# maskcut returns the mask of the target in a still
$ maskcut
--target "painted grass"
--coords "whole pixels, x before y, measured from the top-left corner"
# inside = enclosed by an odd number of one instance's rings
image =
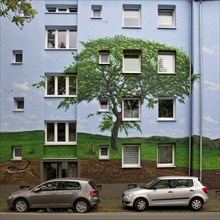
[[[44,146],[44,131],[31,131],[27,132],[0,133],[0,162],[7,161],[12,159],[12,146],[22,146],[22,158],[25,159],[57,158],[68,158],[99,159],[99,147],[105,145],[109,145],[110,141],[110,137],[106,136],[81,133],[77,134],[77,146]],[[176,143],[175,154],[175,159],[176,157],[175,165],[179,167],[188,167],[188,138],[179,138],[159,137],[156,136],[148,138],[118,138],[118,149],[117,151],[110,149],[110,159],[117,159],[121,160],[122,156],[122,144],[140,144],[141,148],[141,160],[150,161],[157,161],[157,144],[162,143]],[[203,148],[203,170],[218,170],[220,166],[220,152],[219,148]],[[193,147],[193,165],[194,169],[199,169],[199,147],[197,143]],[[89,154],[90,144],[94,144],[94,154]],[[212,144],[211,140],[209,144]]]

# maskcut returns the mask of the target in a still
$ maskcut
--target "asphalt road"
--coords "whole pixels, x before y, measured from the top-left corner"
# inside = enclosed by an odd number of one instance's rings
[[[149,212],[145,211],[147,212],[140,212],[142,213],[134,212],[135,213],[127,212],[119,212],[97,213],[89,213],[83,214],[71,213],[51,213],[47,214],[43,213],[0,213],[0,220],[26,220],[24,219],[33,220],[74,220],[129,220],[219,220],[220,218],[220,212],[155,212]]]

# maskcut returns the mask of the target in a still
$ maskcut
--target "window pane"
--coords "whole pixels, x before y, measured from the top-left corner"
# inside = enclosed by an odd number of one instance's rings
[[[54,138],[54,123],[47,123],[47,141],[50,142],[54,142],[55,141]]]
[[[58,33],[58,48],[66,48],[66,30],[59,30]]]
[[[159,118],[173,118],[174,116],[173,104],[173,100],[168,100],[163,99],[159,100]]]
[[[128,164],[127,165],[131,164],[135,165],[139,164],[139,155],[138,157],[139,147],[137,146],[124,146],[124,164]]]
[[[108,101],[100,101],[100,109],[103,110],[108,110]]]
[[[58,123],[57,126],[58,132],[57,130],[58,138],[58,142],[65,142],[66,138],[65,140],[65,134],[66,132],[65,127],[65,123]]]
[[[74,123],[69,123],[69,141],[72,142],[76,141],[76,124]]]
[[[105,53],[101,52],[100,54],[100,58],[99,62],[102,64],[103,63],[104,64],[109,63],[109,53]]]
[[[76,47],[77,39],[77,32],[72,30],[70,30],[69,33],[69,48],[76,48],[77,46]]]
[[[173,146],[169,145],[165,146],[158,146],[158,163],[172,163]]]
[[[50,30],[46,31],[48,32],[48,39],[47,48],[55,48],[55,30]]]
[[[158,72],[163,73],[175,73],[175,56],[172,54],[159,54],[158,59]]]
[[[66,93],[66,77],[64,76],[58,76],[58,95],[65,95]]]
[[[51,76],[49,77],[47,77],[47,95],[55,95],[55,77]]]
[[[140,72],[140,62],[139,55],[131,54],[124,54],[124,72]]]
[[[56,8],[47,8],[47,11],[51,13],[55,13],[56,12]]]
[[[20,147],[15,147],[14,150],[14,156],[17,157],[21,157],[22,155],[22,148]]]
[[[93,12],[93,18],[100,18],[101,14],[101,10],[97,9],[94,9]]]
[[[76,77],[74,76],[69,76],[69,95],[76,95]]]
[[[48,180],[53,179],[59,177],[58,174],[59,174],[58,171],[58,164],[56,163],[44,163],[45,176],[45,180]]]
[[[108,156],[108,148],[106,147],[101,147],[101,156]]]
[[[22,53],[19,53],[15,54],[15,62],[18,63],[16,62],[21,63],[23,59],[23,57]]]
[[[139,100],[124,100],[124,118],[139,118]]]
[[[158,12],[158,26],[161,27],[171,27],[175,26],[173,24],[173,10],[161,9]]]
[[[62,162],[61,166],[63,167],[61,167],[62,171],[62,177],[68,177],[68,162]]]
[[[140,26],[139,21],[139,10],[135,9],[125,9],[124,12],[124,26],[127,27],[138,27]]]

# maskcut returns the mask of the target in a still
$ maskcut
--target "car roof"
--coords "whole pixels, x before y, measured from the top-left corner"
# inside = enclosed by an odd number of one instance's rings
[[[198,179],[198,177],[192,176],[160,176],[162,177],[158,177],[158,179]]]

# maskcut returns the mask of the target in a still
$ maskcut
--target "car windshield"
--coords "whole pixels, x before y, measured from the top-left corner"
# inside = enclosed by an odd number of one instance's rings
[[[152,189],[154,185],[158,183],[158,182],[161,180],[158,179],[154,180],[140,187],[140,188],[147,189]]]

